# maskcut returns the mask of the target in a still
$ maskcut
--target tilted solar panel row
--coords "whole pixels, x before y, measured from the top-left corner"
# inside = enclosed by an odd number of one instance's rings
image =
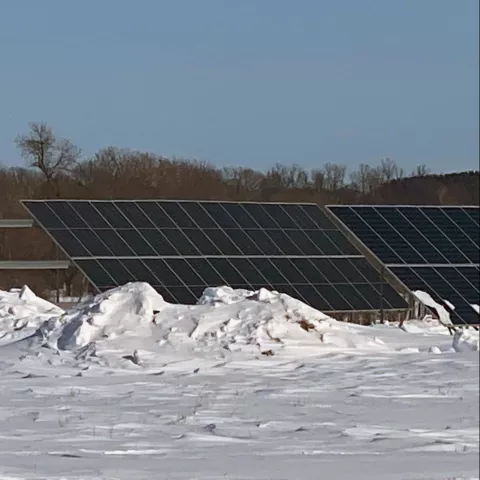
[[[131,281],[146,281],[160,291],[167,300],[182,303],[194,303],[205,287],[223,285],[254,290],[263,287],[287,293],[321,310],[338,311],[391,309],[407,308],[406,302],[380,276],[345,236],[315,204],[288,204],[178,201],[55,201],[24,201],[26,208],[100,291]]]
[[[449,313],[454,323],[479,324],[479,316],[476,307],[480,302],[478,271],[480,250],[479,207],[447,206],[328,206],[329,210],[339,219],[411,290],[421,290],[430,294],[434,300],[450,309],[451,304],[455,308]]]

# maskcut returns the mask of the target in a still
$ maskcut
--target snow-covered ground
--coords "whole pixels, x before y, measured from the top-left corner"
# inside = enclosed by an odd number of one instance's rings
[[[149,479],[261,480],[378,479],[470,479],[479,477],[479,373],[478,332],[469,330],[453,336],[435,320],[410,321],[401,329],[394,325],[365,327],[338,322],[285,295],[264,291],[257,292],[233,291],[229,288],[207,289],[197,306],[169,305],[147,284],[129,284],[88,300],[67,312],[35,296],[28,288],[0,293],[0,479]]]

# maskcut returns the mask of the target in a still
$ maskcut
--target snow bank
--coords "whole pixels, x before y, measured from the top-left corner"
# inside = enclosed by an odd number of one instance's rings
[[[285,294],[263,289],[258,291],[236,290],[228,287],[206,288],[196,305],[177,305],[166,302],[160,294],[146,283],[129,283],[86,300],[67,311],[36,297],[28,288],[0,293],[0,316],[4,330],[0,346],[24,338],[32,338],[55,353],[74,351],[74,358],[88,351],[89,358],[95,356],[103,358],[112,365],[127,358],[134,363],[167,364],[183,362],[200,357],[214,359],[233,359],[258,358],[282,355],[298,357],[315,356],[326,352],[351,350],[377,352],[419,352],[418,348],[411,350],[412,334],[433,335],[449,332],[437,319],[426,322],[405,322],[403,327],[407,336],[399,344],[391,328],[374,328],[340,322]],[[475,342],[465,336],[456,340],[455,350],[475,349]],[[440,353],[430,343],[430,353]]]
[[[62,314],[63,310],[55,305],[35,295],[26,285],[21,288],[14,288],[7,292],[0,290],[0,319],[3,321],[8,318],[30,318],[35,315],[49,315]]]
[[[186,355],[200,353],[225,352],[272,356],[283,350],[301,355],[319,354],[321,346],[339,349],[389,349],[386,345],[374,337],[366,328],[360,332],[350,325],[337,321],[299,301],[287,295],[262,289],[256,292],[232,289],[228,287],[207,288],[196,305],[175,305],[165,302],[161,295],[146,283],[131,283],[124,286],[118,287],[85,302],[65,313],[43,323],[39,331],[44,340],[44,344],[55,350],[78,350],[94,344],[106,351],[128,352],[148,351],[150,356],[170,350],[181,351]]]
[[[427,315],[421,320],[411,319],[406,321],[402,324],[401,328],[408,333],[427,335],[431,334],[440,335],[451,335],[450,330],[437,319],[432,317],[431,315]]]
[[[454,336],[452,346],[454,350],[458,352],[473,351],[479,351],[479,332],[475,330],[467,329],[463,329],[456,332]]]
[[[58,317],[64,313],[62,309],[51,303],[35,295],[26,285],[21,288],[12,289],[9,291],[0,291],[0,344],[12,341],[23,336],[27,335],[29,331],[34,330],[41,324],[49,319]]]
[[[121,335],[138,335],[143,333],[148,337],[155,312],[162,310],[166,305],[161,295],[156,292],[151,286],[145,283],[132,283],[125,286],[115,288],[86,301],[63,315],[47,322],[41,327],[42,334],[46,339],[49,346],[63,350],[71,350],[83,347],[102,338],[114,338]]]
[[[265,354],[272,354],[287,347],[312,347],[317,350],[322,345],[344,348],[379,347],[379,343],[373,339],[364,337],[358,334],[346,324],[335,320],[305,304],[287,295],[262,289],[257,292],[234,290],[228,287],[206,289],[194,313],[194,327],[189,336],[202,345],[218,345],[230,351],[248,350],[248,346],[254,346]],[[161,325],[169,311],[157,314],[156,322]]]

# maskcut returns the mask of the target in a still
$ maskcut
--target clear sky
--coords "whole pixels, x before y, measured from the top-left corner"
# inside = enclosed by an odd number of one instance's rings
[[[89,155],[104,146],[113,145],[211,161],[217,166],[236,165],[265,169],[277,162],[315,168],[328,161],[346,163],[350,168],[388,156],[409,170],[421,162],[440,172],[479,168],[479,0],[48,0],[0,0],[0,164],[22,165],[13,138],[28,129],[28,121],[46,121],[58,135],[68,137]]]

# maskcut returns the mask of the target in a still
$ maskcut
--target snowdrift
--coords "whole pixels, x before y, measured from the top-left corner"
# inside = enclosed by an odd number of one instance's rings
[[[208,288],[195,306],[169,304],[147,283],[131,283],[106,292],[60,316],[46,321],[39,329],[48,346],[60,350],[75,350],[93,343],[109,343],[118,347],[122,341],[132,345],[135,338],[139,347],[155,344],[159,347],[166,346],[189,347],[190,351],[223,349],[232,352],[239,351],[271,355],[287,346],[317,347],[322,344],[344,348],[379,347],[380,343],[356,333],[348,325],[341,323],[287,295],[265,290],[254,292],[243,290],[234,290],[228,287]]]
[[[128,364],[145,365],[176,363],[199,357],[227,361],[233,359],[304,357],[318,355],[326,352],[351,350],[389,353],[395,351],[410,352],[410,348],[396,348],[377,337],[379,333],[388,339],[388,327],[376,329],[337,321],[299,301],[287,295],[262,289],[258,291],[234,290],[228,287],[207,288],[196,305],[176,305],[167,303],[159,293],[146,283],[130,283],[86,300],[70,310],[65,311],[37,297],[26,287],[8,292],[0,292],[0,323],[2,330],[1,346],[27,339],[28,349],[35,343],[53,352],[73,353],[75,358],[103,358],[110,365]],[[455,337],[452,347],[455,351],[478,350],[478,332],[471,332],[469,336]],[[430,335],[429,329],[418,323],[406,329],[405,335],[419,334]]]
[[[474,330],[463,330],[455,332],[453,340],[453,349],[458,352],[473,351],[479,351],[479,332]]]
[[[50,347],[62,350],[72,350],[83,347],[101,339],[115,338],[122,335],[139,335],[149,336],[151,332],[151,326],[155,312],[162,310],[167,305],[162,298],[150,285],[143,283],[131,284],[108,291],[82,303],[68,312],[57,318],[51,319],[41,326],[40,331]]]
[[[0,345],[13,341],[34,331],[43,323],[52,318],[56,318],[60,316],[65,312],[62,309],[51,303],[38,297],[26,286],[19,289],[12,289],[8,292],[0,290]]]

